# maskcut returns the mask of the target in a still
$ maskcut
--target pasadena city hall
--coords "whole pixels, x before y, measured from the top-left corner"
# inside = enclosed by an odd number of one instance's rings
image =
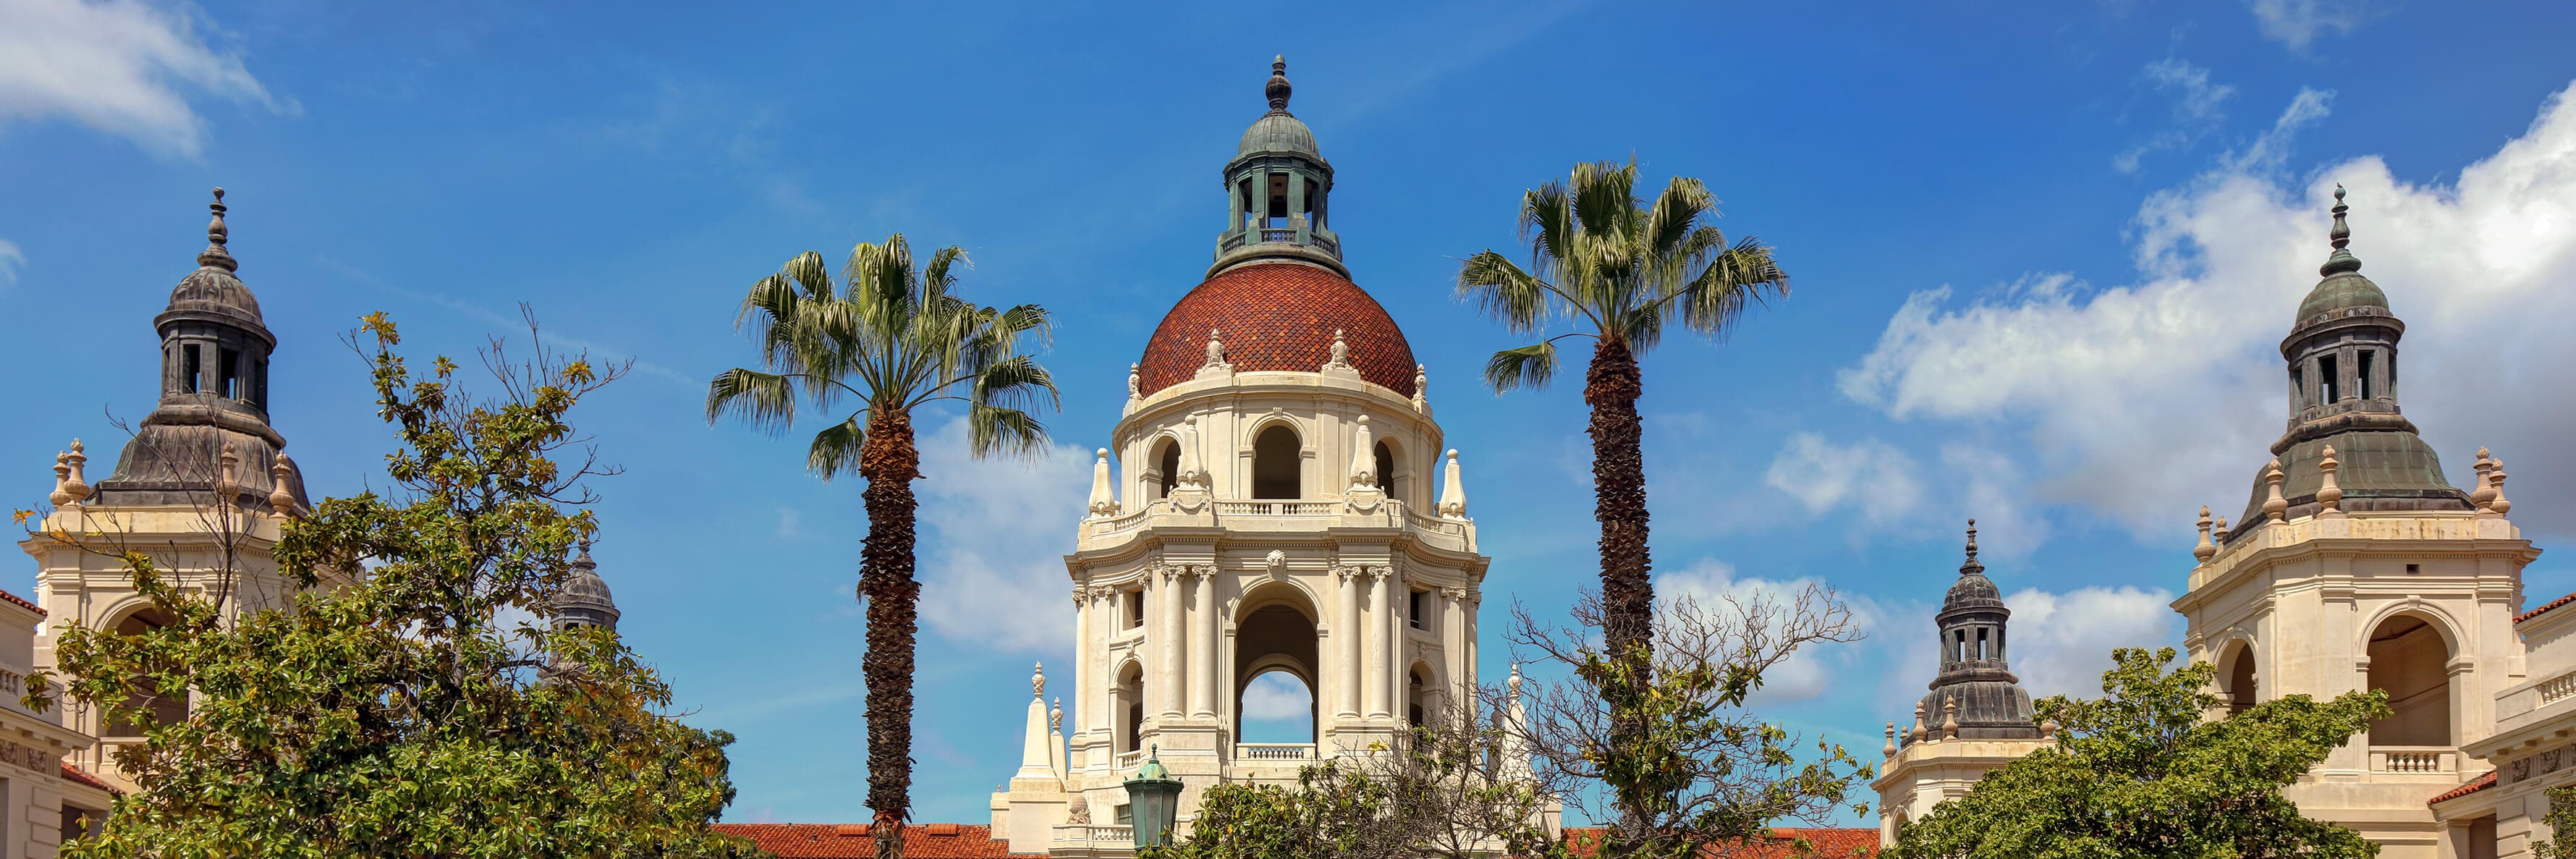
[[[1019,767],[991,797],[989,825],[922,824],[910,840],[937,855],[1132,856],[1127,779],[1160,770],[1183,782],[1177,824],[1186,832],[1202,789],[1228,780],[1292,784],[1302,767],[1332,755],[1361,754],[1482,688],[1479,619],[1486,568],[1460,473],[1405,333],[1345,268],[1329,204],[1336,177],[1310,129],[1290,112],[1284,62],[1274,62],[1260,114],[1220,173],[1225,213],[1206,278],[1173,305],[1129,372],[1124,410],[1095,463],[1088,504],[1064,555],[1076,630],[1069,685],[1036,676],[1026,709]],[[2521,572],[2540,553],[2510,520],[2503,462],[2476,448],[2466,489],[2447,476],[2429,442],[2400,411],[2401,319],[2355,255],[2339,191],[2320,275],[2280,342],[2289,405],[2283,434],[2265,451],[2212,451],[2252,470],[2249,500],[2232,521],[2200,510],[2197,545],[2175,544],[2188,656],[2217,665],[2225,711],[2286,695],[2387,689],[2395,710],[2286,791],[2307,815],[2356,828],[2393,859],[2524,857],[2546,832],[2544,788],[2576,782],[2576,613],[2567,597],[2526,608]],[[206,245],[150,324],[158,340],[109,336],[108,348],[158,349],[161,371],[151,388],[98,392],[109,403],[159,403],[94,484],[84,444],[71,440],[52,465],[51,505],[35,532],[120,533],[187,588],[221,594],[232,611],[282,605],[288,586],[266,555],[284,521],[310,506],[282,429],[269,424],[268,360],[279,347],[229,251],[220,191]],[[1,594],[0,859],[50,858],[65,835],[97,827],[118,792],[134,789],[112,754],[139,734],[75,703],[39,714],[20,704],[24,675],[50,667],[60,624],[135,632],[163,622],[113,559],[37,536],[19,544],[34,561],[32,594]],[[1884,839],[1996,768],[2055,741],[2009,668],[2009,609],[1979,560],[1972,525],[1956,582],[1926,626],[1943,658],[1918,705],[1888,721],[1875,807]],[[1313,702],[1310,743],[1242,742],[1243,697],[1253,679],[1277,671],[1305,686]],[[783,856],[871,855],[863,825],[723,824]],[[616,625],[619,613],[585,549],[556,624]],[[1503,747],[1487,765],[1505,772],[1530,766],[1527,750]],[[1522,719],[1515,670],[1503,680],[1502,719]],[[156,716],[184,717],[189,701],[152,701]]]

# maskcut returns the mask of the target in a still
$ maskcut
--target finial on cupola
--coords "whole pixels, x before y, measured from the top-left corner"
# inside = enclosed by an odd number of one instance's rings
[[[1285,75],[1284,54],[1275,56],[1271,76],[1265,85],[1265,93],[1272,111],[1285,113],[1293,89]]]
[[[2338,183],[2334,192],[2336,202],[2331,211],[2333,222],[2330,231],[2330,241],[2333,251],[2327,262],[2320,267],[2320,274],[2325,276],[2358,271],[2362,264],[2348,249],[2351,233],[2346,218],[2349,207],[2345,204],[2346,189]]]
[[[237,271],[237,261],[230,257],[227,249],[228,229],[224,219],[227,208],[222,201],[225,192],[221,187],[212,188],[213,201],[209,207],[212,215],[208,229],[209,246],[196,258],[201,266],[219,268],[228,272]]]
[[[1975,519],[1969,518],[1966,534],[1965,558],[1960,569],[1960,575],[1981,574],[1985,568],[1978,559],[1979,549],[1976,540],[1977,531]]]

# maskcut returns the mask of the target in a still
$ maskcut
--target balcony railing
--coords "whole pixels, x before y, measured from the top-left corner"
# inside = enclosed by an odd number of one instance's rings
[[[2543,681],[2538,685],[2537,690],[2540,703],[2546,705],[2576,695],[2576,672],[2570,672]]]
[[[1134,845],[1133,825],[1125,824],[1066,824],[1053,827],[1053,842],[1061,844],[1109,844]]]
[[[2455,749],[2444,747],[2377,746],[2370,749],[2371,770],[2375,772],[2409,774],[2455,773],[2457,769],[2457,753]]]
[[[1339,512],[1340,503],[1328,501],[1302,501],[1265,500],[1261,501],[1212,501],[1217,515],[1264,516],[1293,515],[1333,515]]]
[[[1235,744],[1234,758],[1240,761],[1304,761],[1316,759],[1316,745],[1312,743],[1256,743],[1240,742]]]
[[[1142,750],[1117,753],[1114,759],[1115,768],[1123,770],[1139,767],[1146,753]]]

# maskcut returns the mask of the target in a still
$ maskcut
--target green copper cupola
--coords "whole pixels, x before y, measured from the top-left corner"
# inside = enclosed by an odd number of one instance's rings
[[[1328,228],[1332,167],[1320,154],[1311,130],[1287,110],[1291,91],[1283,56],[1275,59],[1264,90],[1270,109],[1250,126],[1223,174],[1228,201],[1227,225],[1219,238],[1211,274],[1232,267],[1267,260],[1296,260],[1323,266],[1347,278],[1337,236]]]

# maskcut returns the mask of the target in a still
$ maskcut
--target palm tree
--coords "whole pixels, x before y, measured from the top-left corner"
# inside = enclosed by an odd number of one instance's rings
[[[964,403],[973,456],[1034,453],[1046,445],[1045,429],[1028,410],[1039,402],[1059,405],[1051,376],[1020,348],[1032,338],[1043,345],[1050,331],[1045,310],[1029,303],[1000,311],[955,297],[951,269],[966,258],[958,246],[941,248],[918,273],[905,238],[897,233],[883,244],[859,243],[851,252],[837,288],[820,255],[808,250],[750,287],[736,319],[738,330],[747,324],[760,353],[761,369],[728,369],[711,381],[705,411],[711,423],[730,412],[761,430],[781,434],[792,426],[800,407],[844,417],[814,434],[806,466],[824,480],[855,471],[867,482],[863,495],[868,521],[858,592],[866,607],[866,649],[861,667],[866,686],[869,798],[879,859],[900,858],[909,802],[912,695],[919,584],[915,579],[915,499],[911,481],[921,478],[912,415],[940,400]]]
[[[1637,400],[1642,392],[1639,358],[1659,342],[1668,319],[1712,338],[1722,338],[1750,305],[1788,295],[1788,280],[1767,246],[1750,237],[1729,245],[1721,230],[1704,222],[1717,217],[1716,201],[1699,180],[1676,176],[1650,204],[1637,197],[1635,163],[1577,164],[1568,179],[1526,192],[1518,222],[1523,239],[1531,244],[1528,270],[1490,248],[1464,261],[1458,276],[1458,294],[1517,334],[1539,335],[1560,315],[1577,329],[1491,356],[1484,378],[1498,393],[1520,387],[1544,388],[1559,368],[1557,341],[1582,336],[1595,340],[1584,393],[1591,415],[1605,643],[1612,657],[1627,664],[1626,678],[1642,690],[1653,632],[1647,509]]]

